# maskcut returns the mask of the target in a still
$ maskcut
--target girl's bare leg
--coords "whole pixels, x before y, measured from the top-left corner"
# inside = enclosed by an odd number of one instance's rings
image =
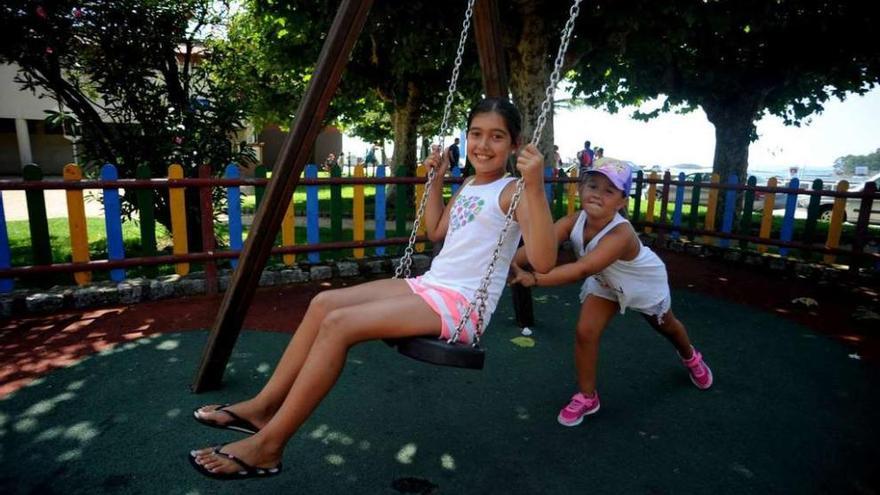
[[[655,316],[643,315],[652,328],[666,338],[676,349],[681,357],[685,359],[692,357],[693,348],[685,327],[675,316],[671,310],[660,318],[662,325]]]
[[[354,344],[368,340],[426,335],[439,336],[441,326],[440,317],[419,297],[411,293],[391,299],[376,300],[354,306],[346,306],[331,311],[323,320],[306,358],[280,407],[271,419],[257,434],[223,447],[223,452],[233,455],[254,466],[270,468],[278,464],[287,442],[307,419],[336,381],[343,367],[348,350]],[[210,447],[196,452],[196,461],[217,473],[233,472],[241,469],[237,464],[223,457],[212,454]]]
[[[619,306],[616,302],[593,295],[588,295],[582,305],[577,325],[575,343],[575,362],[579,387],[581,392],[586,395],[592,395],[596,389],[596,373],[598,358],[599,340],[609,321],[619,310]]]
[[[226,408],[260,428],[266,424],[283,402],[300,371],[313,344],[322,320],[333,310],[348,306],[352,306],[387,298],[396,298],[402,295],[412,295],[412,291],[403,279],[383,279],[345,288],[320,292],[312,300],[304,316],[269,380],[255,397],[232,405]],[[222,412],[216,412],[220,405],[214,404],[202,407],[197,412],[199,417],[222,425],[232,421],[232,417]]]

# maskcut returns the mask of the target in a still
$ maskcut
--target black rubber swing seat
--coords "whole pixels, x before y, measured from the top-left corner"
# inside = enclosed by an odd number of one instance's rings
[[[385,339],[385,343],[394,348],[401,354],[420,361],[436,365],[480,370],[484,368],[485,352],[483,348],[469,344],[448,344],[446,340],[433,337],[411,337],[413,338]]]

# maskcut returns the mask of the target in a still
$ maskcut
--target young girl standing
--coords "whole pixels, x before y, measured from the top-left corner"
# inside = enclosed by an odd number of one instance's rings
[[[631,184],[631,167],[624,162],[606,158],[581,175],[580,194],[582,210],[559,220],[554,227],[559,244],[569,239],[578,261],[558,266],[546,274],[521,269],[527,262],[526,252],[518,253],[512,266],[514,272],[511,281],[526,286],[555,286],[585,279],[580,295],[582,305],[577,326],[575,344],[575,360],[579,390],[559,413],[557,421],[566,426],[575,426],[581,423],[584,416],[598,412],[600,405],[596,384],[596,369],[600,336],[613,316],[630,308],[642,313],[650,325],[674,345],[696,388],[707,389],[714,383],[712,373],[700,354],[692,345],[684,326],[671,311],[671,299],[665,265],[653,251],[642,245],[629,222],[617,212],[626,206]]]
[[[444,246],[425,275],[411,279],[391,279],[374,281],[348,288],[322,292],[315,296],[269,381],[255,397],[232,405],[208,405],[194,411],[194,418],[205,425],[254,433],[248,438],[224,445],[191,451],[190,461],[199,473],[221,479],[271,476],[280,472],[283,449],[339,378],[349,347],[368,340],[422,336],[449,338],[479,285],[494,250],[515,190],[515,179],[505,177],[506,166],[518,151],[522,118],[514,106],[505,99],[483,99],[470,113],[467,122],[467,155],[476,175],[461,187],[449,205],[443,205],[442,180],[433,181],[425,214],[426,233],[433,242],[444,238]],[[501,250],[499,264],[490,285],[485,318],[486,325],[503,289],[508,266],[522,237],[525,244],[523,255],[536,270],[546,272],[555,265],[556,249],[552,218],[543,188],[543,156],[530,144],[516,156],[516,165],[526,184],[511,227]],[[424,162],[442,179],[449,166],[448,153],[435,153]],[[459,340],[467,343],[473,339],[477,316],[475,311]]]

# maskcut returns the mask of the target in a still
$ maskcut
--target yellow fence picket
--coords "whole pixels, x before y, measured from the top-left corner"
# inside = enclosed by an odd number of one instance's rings
[[[86,262],[90,261],[88,246],[88,234],[84,203],[83,189],[67,189],[66,194],[71,249],[73,262]],[[82,169],[75,164],[71,163],[64,166],[63,171],[63,180],[70,182],[79,182],[82,178]],[[87,285],[91,280],[91,271],[74,272],[75,281],[79,285]]]
[[[719,193],[719,189],[710,187],[708,195],[707,212],[706,212],[704,229],[708,231],[714,231],[715,218]],[[720,184],[720,175],[714,172],[711,177],[710,183],[714,185]],[[703,236],[701,241],[705,244],[715,244],[715,238],[711,236]]]
[[[425,188],[423,182],[416,185],[415,191],[416,191],[415,205],[420,205],[422,197],[425,192]],[[416,176],[422,178],[427,176],[427,169],[422,163],[417,167]],[[425,224],[423,220],[420,224],[417,234],[419,236],[424,236],[426,232]],[[425,251],[425,244],[420,242],[415,244],[415,251],[420,253]],[[443,177],[436,177],[435,180],[443,181]]]
[[[654,214],[657,186],[656,188],[656,183],[651,182],[648,187],[647,200],[647,208],[645,217],[645,221],[650,223],[654,221]],[[648,179],[655,180],[659,177],[656,172],[651,172]],[[644,226],[644,233],[651,233],[653,229],[648,226]]]
[[[353,241],[361,241],[365,240],[365,186],[362,184],[355,184],[353,190],[353,208],[352,212],[353,222]],[[360,164],[355,167],[354,174],[355,178],[362,179],[365,175],[365,170],[364,165]],[[364,248],[355,248],[352,253],[356,259],[360,259],[365,256],[365,252]]]
[[[830,248],[834,248],[838,247],[842,231],[846,198],[840,197],[836,197],[834,201],[830,223],[828,229],[828,233],[826,243],[826,247]],[[836,192],[847,192],[849,187],[848,181],[844,180],[837,183]],[[836,256],[832,254],[825,254],[824,261],[830,264],[836,262]]]
[[[172,231],[173,253],[179,255],[188,253],[187,226],[185,207],[185,199],[184,188],[180,187],[169,188],[169,200],[171,216]],[[180,179],[184,177],[182,165],[174,164],[168,167],[168,179]],[[188,274],[190,269],[190,263],[177,263],[175,266],[175,272],[179,275],[183,276]]]
[[[291,247],[295,245],[295,226],[294,203],[293,194],[292,196],[282,222],[282,246],[287,247]],[[292,266],[296,260],[296,255],[292,253],[282,255],[283,263],[287,266]]]
[[[759,231],[759,237],[763,239],[769,239],[771,234],[774,207],[775,205],[775,192],[768,192],[764,197],[764,205],[762,215],[761,225]],[[767,187],[773,188],[777,187],[777,179],[775,177],[768,179]],[[765,244],[759,244],[757,248],[760,253],[766,253],[768,246]]]

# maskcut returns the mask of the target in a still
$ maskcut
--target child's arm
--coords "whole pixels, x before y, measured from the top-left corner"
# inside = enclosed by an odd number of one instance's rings
[[[575,262],[564,264],[556,267],[547,273],[533,273],[515,267],[511,283],[519,283],[526,287],[537,286],[553,286],[571,283],[585,278],[600,272],[608,266],[633,250],[634,244],[639,242],[629,225],[621,224],[613,229],[601,239],[595,249]]]
[[[425,211],[424,222],[427,236],[433,243],[444,239],[448,226],[448,209],[443,200],[443,192],[444,178],[449,166],[449,159],[448,152],[441,157],[439,150],[433,150],[430,156],[425,160],[424,164],[428,169],[435,168],[435,178],[431,185],[430,190],[426,191],[428,198]]]
[[[571,232],[579,214],[578,212],[568,215],[555,222],[554,227],[555,238],[557,247],[569,239]],[[520,267],[528,266],[528,258],[524,247],[520,247],[517,251],[515,255],[512,263]]]
[[[544,190],[543,170],[544,166],[544,158],[534,145],[529,144],[522,151],[517,159],[517,169],[521,172],[525,185],[520,202],[515,213],[517,221],[521,227],[525,250],[529,263],[536,271],[545,273],[551,270],[556,263],[557,249],[553,220]]]

